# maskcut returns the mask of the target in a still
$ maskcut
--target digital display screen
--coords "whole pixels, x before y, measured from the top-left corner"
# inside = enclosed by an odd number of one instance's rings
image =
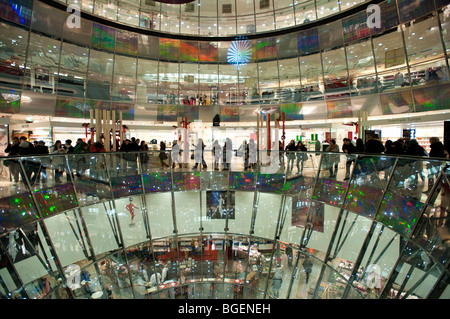
[[[0,89],[0,111],[3,113],[19,113],[20,111],[20,107],[21,93],[20,91],[4,89]]]
[[[230,190],[231,189],[236,189],[242,191],[251,191],[255,190],[255,173],[249,172],[250,173],[236,172],[230,172],[229,179]]]
[[[160,38],[159,41],[159,54],[161,59],[172,61],[179,61],[180,55],[180,40],[172,39]]]
[[[197,105],[184,105],[179,107],[179,117],[185,118],[186,117],[189,122],[192,122],[199,119],[199,106]]]
[[[0,0],[0,17],[16,23],[24,25],[29,26],[31,22],[33,0]]]
[[[137,34],[125,31],[119,30],[117,30],[116,43],[116,51],[121,53],[133,55],[136,55],[138,51],[138,38]]]
[[[231,106],[221,106],[220,111],[220,117],[222,122],[239,121],[239,107],[230,105]]]
[[[393,191],[387,191],[382,201],[379,212],[380,212],[376,217],[377,220],[399,232],[404,235],[409,235],[413,229],[421,212],[423,204],[416,198],[406,195],[397,193]]]
[[[111,176],[110,180],[113,189],[114,197],[116,198],[121,197],[141,194],[143,193],[142,188],[141,175],[129,175],[127,176]],[[124,160],[125,166],[127,161],[125,158]],[[137,164],[137,157],[136,162]]]
[[[7,232],[11,231],[21,226],[39,219],[39,216],[35,213],[34,209],[33,200],[31,194],[24,193],[20,194],[16,194],[12,196],[0,198],[0,233]]]
[[[297,38],[299,55],[306,55],[319,51],[319,42],[318,29],[316,28],[312,28],[314,29],[311,29],[299,32]]]
[[[400,18],[401,22],[406,22],[414,19],[424,15],[434,10],[434,2],[427,0],[397,0],[398,10],[400,14]]]
[[[87,112],[89,114],[89,107],[84,103],[84,99],[59,96],[58,96],[56,101],[56,105],[55,116],[68,117],[80,118],[84,118]]]
[[[199,57],[198,42],[196,41],[185,41],[181,40],[180,43],[180,54],[179,52],[180,57],[180,61],[185,62],[197,62],[199,61]]]
[[[327,114],[328,118],[343,118],[352,117],[353,113],[351,103],[351,99],[347,98],[349,99],[334,100],[330,100],[326,101],[327,110]]]
[[[380,4],[379,4],[381,15],[381,24],[380,28],[378,28],[374,27],[370,29],[371,34],[379,33],[392,28],[398,26],[399,22],[396,1],[392,1],[388,2],[386,1]],[[373,11],[368,13],[368,18],[370,18],[370,14],[374,12]]]
[[[313,194],[313,199],[323,202],[330,205],[337,206],[341,204],[347,187],[347,183],[336,180],[323,178],[319,178],[316,182],[315,187]]]
[[[134,114],[135,110],[134,108],[134,104],[128,103],[124,103],[112,102],[111,105],[111,110],[115,110],[117,115],[120,112],[122,112],[122,119],[125,120],[134,120],[135,118]]]
[[[162,192],[171,191],[172,187],[172,182],[170,172],[159,172],[161,173],[156,173],[144,174],[143,176],[145,191],[148,192]]]
[[[343,39],[342,26],[341,21],[337,21],[327,24],[323,25],[318,28],[319,38],[320,49],[326,50],[338,47],[343,45]]]
[[[382,112],[384,115],[389,114],[398,114],[403,113],[412,112],[413,108],[413,102],[410,91],[405,91],[401,92],[397,92],[380,94],[380,100],[382,108]]]
[[[115,46],[116,29],[99,24],[93,22],[92,28],[91,45],[96,48],[110,50],[114,50]]]
[[[373,217],[377,211],[379,203],[383,194],[383,190],[379,189],[369,186],[363,185],[359,185],[352,183],[349,187],[348,193],[343,208],[363,215],[369,217]]]
[[[38,189],[34,191],[34,196],[38,205],[38,208],[44,218],[64,211],[78,207],[77,197],[75,193],[74,188],[72,184],[65,184],[63,185],[59,185],[44,189]]]
[[[432,111],[437,110],[450,109],[450,85],[438,85],[424,88],[417,88],[413,90],[413,96],[415,104],[415,112],[421,112]],[[446,68],[442,70],[442,72],[446,72]],[[439,70],[436,72],[440,72]]]
[[[200,41],[198,44],[199,54],[199,61],[204,62],[217,62],[218,60],[218,56],[219,52],[218,45],[216,42],[204,42]]]
[[[284,174],[258,174],[257,185],[257,191],[264,192],[268,192],[279,193],[283,192],[283,188],[284,184],[285,176]]]
[[[183,191],[196,190],[200,189],[201,178],[200,173],[200,172],[173,172],[173,183],[174,191]]]
[[[277,58],[277,51],[276,38],[267,38],[263,39],[257,40],[256,49],[256,57],[259,61],[264,60],[272,60]]]
[[[285,119],[286,121],[299,120],[303,120],[302,108],[303,104],[304,103],[287,103],[285,104],[281,104],[280,107],[282,114],[284,111],[285,115]]]
[[[175,105],[161,105],[161,104],[157,106],[157,121],[165,121],[170,122],[177,121],[178,111],[177,106]]]
[[[302,176],[295,176],[291,178],[287,178],[286,181],[284,189],[286,194],[293,195],[298,194],[298,193],[314,186],[314,179],[310,177]]]
[[[360,39],[366,37],[370,36],[370,30],[367,24],[367,13],[364,11],[342,20],[342,25],[344,33],[344,42],[348,42]]]

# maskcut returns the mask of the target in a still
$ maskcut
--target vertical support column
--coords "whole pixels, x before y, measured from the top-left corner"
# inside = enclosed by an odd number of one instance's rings
[[[89,126],[90,130],[91,138],[91,142],[95,141],[94,140],[93,131],[94,133],[94,109],[90,109],[90,128]]]
[[[102,127],[100,136],[102,136],[103,134],[104,140],[104,146],[106,151],[107,138],[106,136],[107,118],[107,110],[105,109],[103,110],[102,111],[101,129]]]
[[[266,118],[267,124],[267,150],[270,151],[271,149],[271,141],[270,120],[271,120],[270,118],[270,114],[268,113]]]
[[[117,151],[116,134],[116,127],[117,129],[116,122],[116,112],[117,111],[113,110],[111,112],[111,116],[112,124],[111,122],[112,128],[112,149],[115,153]]]
[[[362,140],[366,143],[364,133],[366,128],[365,124],[363,125],[367,120],[367,112],[365,111],[359,111],[358,114],[358,138],[364,139]]]
[[[100,111],[99,109],[95,109],[95,142],[96,142],[100,140],[100,131],[101,133],[100,125],[99,120],[100,122]],[[91,142],[94,143],[94,141]]]
[[[106,111],[106,116],[104,133],[105,137],[105,150],[108,152],[112,151],[111,150],[111,133],[110,135],[111,127],[111,111]]]
[[[257,139],[256,143],[257,149],[256,148],[257,154],[257,163],[261,162],[260,161],[260,153],[259,155],[260,147],[260,122],[261,118],[260,111],[258,111],[257,116],[257,122],[256,139]]]
[[[123,128],[123,115],[121,111],[119,113],[119,129],[120,143],[122,144],[124,139]]]

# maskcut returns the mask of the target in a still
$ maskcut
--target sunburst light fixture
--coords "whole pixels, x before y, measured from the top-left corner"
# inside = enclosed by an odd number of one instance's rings
[[[252,54],[252,42],[244,38],[238,38],[230,44],[227,53],[227,59],[228,63],[233,64],[238,71],[241,67],[245,65],[250,61]]]

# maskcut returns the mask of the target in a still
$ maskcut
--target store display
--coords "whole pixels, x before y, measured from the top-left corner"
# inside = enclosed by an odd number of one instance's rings
[[[292,197],[292,218],[291,225],[298,227],[307,228],[314,231],[324,233],[324,204],[319,202],[307,200],[303,198],[299,197]]]
[[[235,219],[235,191],[207,191],[206,194],[206,217],[212,219]]]

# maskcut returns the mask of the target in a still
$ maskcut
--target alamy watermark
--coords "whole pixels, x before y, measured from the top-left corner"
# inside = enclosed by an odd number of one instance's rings
[[[78,5],[74,4],[70,4],[67,8],[67,10],[66,11],[71,13],[67,19],[66,22],[67,27],[71,29],[76,28],[81,28],[80,8]]]

